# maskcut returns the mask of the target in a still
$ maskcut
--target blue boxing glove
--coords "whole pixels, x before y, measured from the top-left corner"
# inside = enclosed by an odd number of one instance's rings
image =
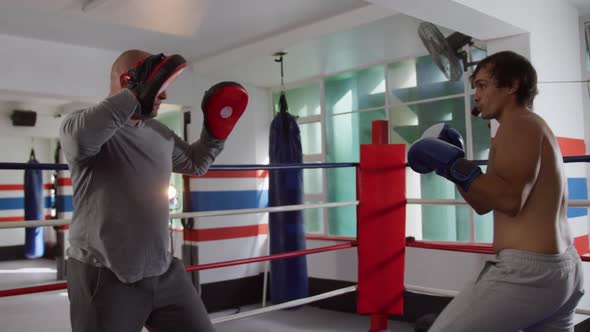
[[[446,142],[440,139],[427,137],[419,140],[412,144],[408,151],[408,165],[415,171],[419,173],[429,173],[433,171],[460,186],[466,193],[471,184],[482,172],[480,168],[474,163],[465,159],[465,154],[463,150],[452,144]]]
[[[444,123],[440,123],[432,126],[425,130],[421,137],[422,138],[437,138],[452,144],[456,146],[462,150],[464,150],[464,141],[462,135],[455,129],[451,127]]]

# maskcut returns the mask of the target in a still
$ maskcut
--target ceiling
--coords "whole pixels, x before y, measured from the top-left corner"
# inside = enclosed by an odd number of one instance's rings
[[[11,35],[104,49],[121,51],[130,48],[139,48],[155,52],[163,51],[181,53],[192,61],[230,49],[254,42],[262,38],[305,25],[367,5],[365,1],[357,0],[213,0],[67,0],[17,0],[0,2],[0,34]]]
[[[588,0],[566,0],[568,1],[575,7],[578,9],[580,16],[590,16],[590,1]]]

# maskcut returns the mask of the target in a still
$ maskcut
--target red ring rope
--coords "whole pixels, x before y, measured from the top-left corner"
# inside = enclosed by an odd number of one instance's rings
[[[356,240],[346,243],[318,248],[295,251],[251,258],[204,264],[200,265],[188,266],[184,269],[188,272],[197,271],[208,269],[218,268],[236,265],[287,258],[323,252],[349,248],[357,246]],[[51,291],[66,289],[67,287],[67,282],[59,282],[55,283],[35,286],[0,290],[0,297],[4,297]]]

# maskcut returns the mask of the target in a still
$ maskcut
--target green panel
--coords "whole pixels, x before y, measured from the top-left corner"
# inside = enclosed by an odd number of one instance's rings
[[[314,84],[309,84],[302,87],[286,90],[286,96],[289,113],[295,116],[302,117],[316,115],[320,114],[320,83],[312,83]],[[280,95],[280,91],[273,93],[274,105],[274,111],[278,113],[279,109],[278,103]]]
[[[323,190],[323,186],[322,169],[303,169],[304,189],[304,193],[307,194],[321,193]]]
[[[484,49],[474,48],[475,47],[471,48],[471,58],[473,62],[481,61],[482,60],[486,57],[487,57],[487,50]],[[471,68],[474,69],[474,67]]]
[[[333,114],[350,112],[356,110],[385,106],[385,88],[384,67],[378,66],[355,72],[351,72],[330,77],[325,79],[325,105],[327,114]]]
[[[479,215],[475,214],[474,222],[475,226],[475,242],[488,243],[493,243],[493,213],[491,212],[484,215]]]
[[[357,127],[358,121],[358,113],[343,114],[345,115],[328,116],[326,123],[327,147],[327,162],[344,162],[346,161],[359,162],[359,140]],[[346,168],[335,168],[326,170],[328,202],[331,202],[355,200],[356,196],[355,169]],[[328,208],[328,234],[344,236],[354,236],[356,233],[356,209],[353,207]]]
[[[312,123],[299,124],[300,133],[302,149],[302,153],[305,155],[314,154],[321,154],[322,150],[321,141],[321,122],[314,122]]]
[[[456,220],[457,224],[456,225],[456,241],[463,242],[470,242],[470,214],[471,208],[468,206],[455,206]],[[461,199],[460,195],[457,191],[456,195],[456,199]]]
[[[360,144],[369,144],[371,140],[371,129],[373,121],[386,119],[385,110],[369,111],[328,116],[326,123],[327,147],[327,162],[359,162]],[[326,169],[328,194],[328,201],[332,202],[339,201],[351,201],[356,200],[356,171],[351,168]],[[356,207],[342,207],[328,209],[328,216],[329,234],[340,236],[356,236]]]
[[[397,107],[393,108],[391,113],[393,142],[401,144],[411,144],[420,137],[427,128],[437,123],[444,122],[456,129],[465,137],[465,105],[463,96],[455,98]],[[434,241],[468,241],[470,232],[469,225],[469,207],[433,205],[423,205],[422,210],[422,219],[423,239]],[[460,197],[453,183],[431,172],[431,174],[420,175],[421,198],[428,199],[456,199]]]
[[[323,209],[305,209],[304,212],[305,224],[307,233],[321,233],[323,230]],[[304,202],[307,204],[319,204],[323,202]]]
[[[422,217],[423,239],[434,241],[457,241],[457,236],[456,228],[457,222],[456,211],[457,207],[453,206],[435,205],[422,205]],[[420,183],[421,189],[421,198],[426,199],[455,199],[455,187],[453,183],[433,173],[428,174],[422,174]]]
[[[181,135],[182,133],[183,116],[181,111],[173,111],[171,112],[167,112],[159,114],[156,119],[164,124],[172,130],[178,135]]]
[[[452,82],[447,79],[432,60],[431,56],[426,56],[413,59],[405,60],[388,65],[389,90],[391,91],[390,98],[392,104],[404,103],[414,101],[463,93],[464,89],[463,77],[458,81]]]
[[[328,201],[333,202],[352,201],[356,200],[356,170],[352,168],[335,168],[326,170],[328,188]],[[348,206],[344,207],[332,208],[328,209],[328,234],[338,236],[348,236],[352,237],[356,236],[356,206]]]

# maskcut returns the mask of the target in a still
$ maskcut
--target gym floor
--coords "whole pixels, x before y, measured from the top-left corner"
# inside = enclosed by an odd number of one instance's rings
[[[370,323],[370,317],[319,309],[314,307],[306,306],[297,310],[282,310],[232,321],[216,324],[216,331],[221,332],[231,331],[250,332],[284,332],[307,331],[321,332],[350,331],[367,331]],[[69,322],[69,304],[66,291],[57,291],[10,297],[0,299],[0,319],[3,331],[35,332],[41,329],[45,332],[57,332],[70,331]],[[0,262],[0,289],[23,287],[38,284],[55,282],[55,263],[50,260],[20,260]],[[391,331],[408,332],[413,331],[412,324],[390,320],[389,326]],[[256,306],[249,306],[221,312],[212,313],[211,318],[232,314],[238,310],[242,312],[258,308]]]

